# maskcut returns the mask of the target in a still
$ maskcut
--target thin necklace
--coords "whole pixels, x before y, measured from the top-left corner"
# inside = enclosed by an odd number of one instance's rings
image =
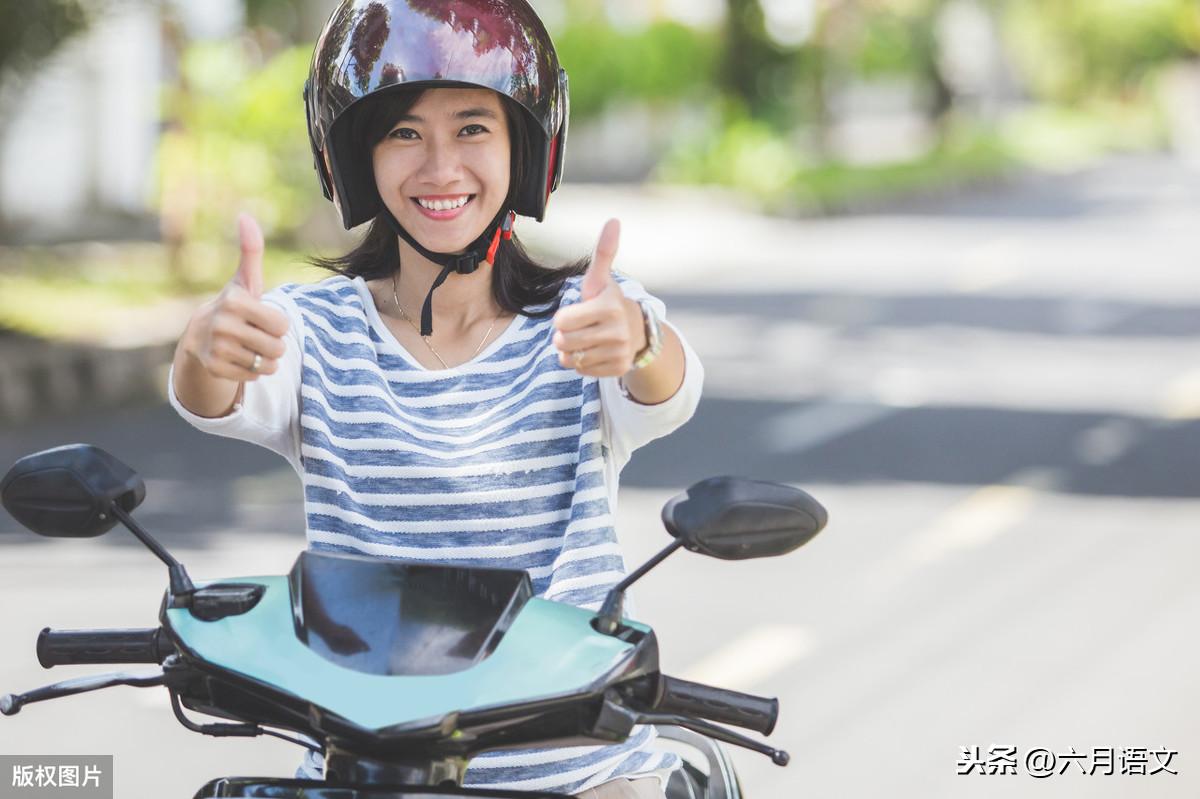
[[[420,334],[420,329],[403,309],[399,302],[397,294],[396,273],[393,272],[393,299],[396,307],[401,316],[408,322],[423,340],[428,348],[441,364],[444,369],[450,368],[433,346],[430,340],[430,336],[424,336]],[[480,343],[467,361],[476,357],[491,334],[499,318],[499,314],[492,322]]]

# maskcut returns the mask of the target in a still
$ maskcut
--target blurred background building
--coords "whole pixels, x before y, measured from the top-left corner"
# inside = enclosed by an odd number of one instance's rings
[[[157,209],[152,190],[161,119],[160,91],[171,75],[172,23],[186,32],[189,41],[236,35],[245,17],[240,5],[232,2],[180,3],[165,9],[153,3],[48,3],[32,9],[25,4],[8,10],[20,20],[11,33],[13,48],[5,63],[3,140],[0,152],[0,198],[4,227],[14,238],[28,241],[145,235]]]

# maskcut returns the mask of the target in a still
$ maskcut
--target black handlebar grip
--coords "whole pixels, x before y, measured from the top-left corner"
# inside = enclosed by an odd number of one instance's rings
[[[778,699],[761,697],[704,685],[662,675],[659,681],[657,695],[654,704],[655,709],[668,713],[700,717],[712,721],[734,725],[768,735],[772,732],[778,718],[779,704]]]
[[[71,630],[55,631],[45,627],[39,634],[36,647],[39,663],[46,669],[57,665],[138,663],[159,664],[173,649],[161,628],[105,630]]]

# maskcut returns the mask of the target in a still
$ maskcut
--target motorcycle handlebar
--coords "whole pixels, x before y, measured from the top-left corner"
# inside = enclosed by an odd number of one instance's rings
[[[659,681],[653,706],[657,710],[667,713],[704,718],[716,722],[730,724],[768,735],[772,732],[778,718],[779,704],[778,699],[761,697],[695,683],[677,678],[662,675]]]
[[[160,664],[173,649],[162,628],[102,630],[53,630],[45,627],[39,634],[36,647],[39,663],[46,669],[57,665],[137,663]]]

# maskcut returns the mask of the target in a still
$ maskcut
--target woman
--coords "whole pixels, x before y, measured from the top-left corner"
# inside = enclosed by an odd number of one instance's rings
[[[343,257],[319,262],[338,274],[314,285],[287,285],[261,296],[261,234],[251,219],[241,219],[242,263],[222,294],[193,314],[179,342],[170,378],[170,401],[182,416],[203,431],[254,441],[288,458],[304,483],[308,541],[312,549],[525,569],[539,596],[594,609],[626,572],[613,529],[619,472],[635,448],[678,427],[691,416],[699,398],[703,368],[676,330],[661,322],[664,306],[633,281],[611,272],[619,234],[615,221],[606,224],[591,263],[550,270],[531,261],[512,230],[516,213],[540,219],[560,176],[566,129],[566,81],[544,28],[524,0],[343,0],[319,40],[305,97],[318,176],[347,228],[370,221],[363,243]],[[658,797],[676,758],[655,748],[652,728],[640,728],[622,745],[486,754],[471,762],[466,785],[566,793],[593,798]],[[321,760],[314,755],[298,774],[317,777]]]

